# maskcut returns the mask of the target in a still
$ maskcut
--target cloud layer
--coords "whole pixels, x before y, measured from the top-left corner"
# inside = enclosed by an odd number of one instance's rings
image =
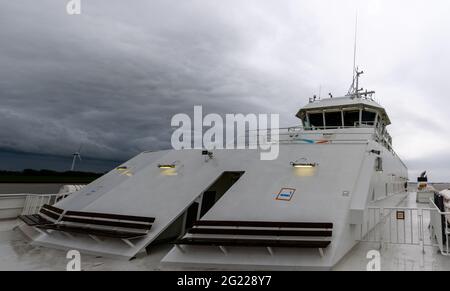
[[[0,148],[35,153],[69,155],[83,143],[84,156],[118,160],[125,159],[143,150],[156,150],[170,147],[170,119],[176,112],[192,113],[194,105],[203,105],[205,113],[280,113],[282,126],[299,124],[293,115],[322,86],[322,96],[332,91],[335,96],[345,93],[350,83],[353,58],[353,30],[356,7],[359,15],[358,62],[367,73],[363,85],[376,90],[379,101],[387,108],[393,122],[390,129],[396,150],[410,168],[412,177],[424,169],[429,169],[432,180],[450,181],[449,139],[448,91],[447,70],[450,66],[450,21],[447,16],[450,9],[449,1],[374,0],[358,1],[342,0],[280,1],[156,0],[127,2],[115,0],[82,0],[82,15],[70,16],[65,13],[65,0],[42,0],[36,3],[23,0],[8,1],[0,0],[0,131]]]

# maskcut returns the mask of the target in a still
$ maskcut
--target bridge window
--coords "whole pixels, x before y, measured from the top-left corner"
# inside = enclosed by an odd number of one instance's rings
[[[323,114],[321,113],[312,113],[314,114],[309,114],[309,118],[310,124],[312,127],[319,127],[319,128],[324,126],[323,119]]]
[[[359,110],[356,110],[352,111],[344,111],[344,126],[349,127],[353,127],[358,125],[359,121]]]
[[[364,110],[362,113],[362,123],[366,125],[374,125],[375,123],[376,113],[374,112]]]
[[[342,127],[342,118],[341,111],[336,111],[338,112],[326,112],[325,115],[325,120],[326,128],[335,128]]]

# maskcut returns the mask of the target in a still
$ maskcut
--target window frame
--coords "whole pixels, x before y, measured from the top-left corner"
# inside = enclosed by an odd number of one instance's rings
[[[354,128],[358,127],[358,126],[361,122],[361,109],[356,107],[347,107],[349,108],[344,108],[342,109],[343,119],[343,126],[346,128]],[[345,118],[345,113],[347,112],[351,112],[355,113],[358,112],[358,121],[355,121],[359,124],[355,126],[354,124],[349,126],[346,125]]]
[[[360,125],[360,126],[365,125],[363,126],[376,127],[377,119],[379,115],[377,110],[369,108],[362,108],[361,112]],[[369,112],[375,114],[373,121],[364,121],[363,118],[364,112]],[[374,123],[372,125],[368,124],[364,124],[366,123],[370,123],[370,122]]]
[[[323,111],[324,117],[324,128],[327,129],[338,129],[343,127],[344,126],[342,117],[343,115],[342,110],[340,109],[331,109],[329,110],[325,110]],[[336,126],[335,125],[331,126],[328,126],[326,122],[327,119],[326,116],[327,113],[340,113],[340,125]]]
[[[308,123],[309,124],[309,128],[313,129],[324,129],[325,127],[325,118],[324,111],[322,110],[318,111],[313,111],[309,112],[306,114]],[[322,126],[317,126],[312,124],[311,121],[310,116],[313,115],[317,115],[321,114],[322,116]]]

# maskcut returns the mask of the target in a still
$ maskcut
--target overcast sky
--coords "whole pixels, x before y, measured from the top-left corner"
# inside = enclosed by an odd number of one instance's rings
[[[377,99],[387,110],[393,123],[390,127],[395,149],[407,164],[413,180],[418,172],[427,169],[433,181],[450,181],[450,122],[449,105],[450,83],[448,79],[450,62],[450,1],[383,0],[347,1],[343,0],[279,1],[151,0],[146,1],[82,0],[82,15],[67,16],[65,6],[68,0],[0,0],[0,150],[68,156],[83,143],[83,155],[91,157],[116,160],[127,159],[143,150],[156,150],[170,147],[170,118],[178,112],[191,113],[194,105],[203,105],[205,113],[280,113],[282,126],[298,125],[295,114],[322,85],[322,95],[332,92],[336,96],[345,94],[351,83],[355,10],[359,14],[358,64],[366,73],[362,81],[364,88],[377,90]]]

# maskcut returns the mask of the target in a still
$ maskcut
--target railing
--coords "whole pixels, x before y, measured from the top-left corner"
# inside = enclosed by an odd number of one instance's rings
[[[368,139],[367,135],[372,134],[368,132],[346,132],[345,135],[351,138],[340,139],[336,138],[335,133],[329,133],[313,132],[305,130],[300,126],[296,127],[269,129],[249,130],[245,132],[245,135],[239,136],[236,139],[245,139],[245,146],[252,145],[270,143],[296,143],[307,140],[311,142],[322,142],[326,139],[330,143],[349,143],[362,142],[367,143]],[[275,129],[278,132],[274,135],[271,135]],[[358,139],[357,135],[364,136],[364,137]],[[327,135],[334,138],[327,138]],[[348,128],[354,128],[353,126]]]
[[[368,208],[368,218],[366,223],[361,225],[359,236],[361,241],[366,242],[373,242],[380,243],[381,248],[384,244],[403,245],[415,245],[420,246],[424,252],[426,246],[438,246],[433,241],[433,237],[428,226],[430,223],[432,214],[435,212],[435,209],[429,208],[415,208],[393,207],[388,207],[384,208]]]
[[[374,123],[376,122],[354,122],[356,123],[352,126],[347,125],[347,126],[340,125],[332,126],[334,125],[316,126],[306,126],[302,128],[305,130],[318,130],[337,129],[345,129],[364,128],[374,128],[376,124]]]
[[[67,197],[69,194],[65,193],[63,194],[48,194],[40,195],[32,194],[28,194],[25,199],[24,207],[22,213],[22,215],[30,215],[38,213],[41,208],[44,204],[47,204],[52,205]]]
[[[26,194],[0,194],[0,219],[9,219],[14,218],[21,214],[22,210],[23,210]]]
[[[401,245],[413,245],[420,246],[423,252],[425,252],[425,247],[438,247],[442,255],[450,256],[450,243],[449,239],[450,231],[450,227],[447,218],[450,218],[450,213],[446,212],[441,212],[437,206],[432,202],[432,208],[404,208],[400,207],[372,208],[368,208],[368,217],[366,223],[361,225],[358,235],[359,241],[366,242],[379,243],[382,248],[384,244]]]
[[[325,139],[327,135],[332,136],[339,133],[330,133],[312,132],[305,130],[306,128],[302,126],[294,126],[296,127],[278,128],[278,139],[272,138],[271,133],[271,129],[247,130],[244,136],[238,136],[241,138],[245,138],[245,146],[256,146],[259,144],[273,143],[288,144],[294,144],[302,141],[302,139],[310,139],[313,141],[321,142]],[[364,138],[338,139],[334,138],[330,138],[328,143],[334,144],[338,143],[342,144],[351,143],[367,143],[369,138],[365,137]],[[392,147],[392,145],[388,140],[383,139],[382,143],[392,154],[399,158],[400,162],[406,167],[406,166]],[[372,133],[356,132],[346,132],[342,134],[348,136],[367,135]],[[322,139],[318,137],[314,139],[313,135],[324,136]],[[356,127],[340,127],[340,129],[354,128]],[[376,132],[373,133],[373,138],[376,139]],[[368,127],[358,127],[361,128],[371,128],[370,126]]]
[[[69,193],[61,194],[37,194],[21,193],[19,194],[0,194],[0,219],[11,219],[15,218],[20,215],[25,215],[36,214],[44,204],[48,204],[52,205],[69,195]]]
[[[434,212],[431,217],[430,227],[434,237],[436,238],[437,244],[440,250],[442,255],[450,256],[450,244],[449,240],[450,230],[449,220],[450,218],[450,212],[442,212],[430,197],[430,203],[434,208]]]

